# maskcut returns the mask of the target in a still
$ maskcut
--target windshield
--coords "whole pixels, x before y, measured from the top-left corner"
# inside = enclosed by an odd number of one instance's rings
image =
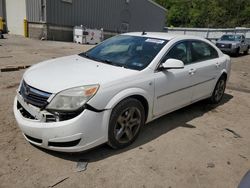
[[[221,37],[221,41],[240,41],[241,40],[241,36],[239,35],[224,35]]]
[[[161,39],[157,39],[145,37],[132,36],[124,35],[119,35],[106,40],[100,44],[86,52],[79,55],[93,60],[113,65],[136,70],[141,70],[148,66],[150,63],[163,47],[168,41]]]

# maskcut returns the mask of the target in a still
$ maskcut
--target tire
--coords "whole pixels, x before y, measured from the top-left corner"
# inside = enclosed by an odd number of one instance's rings
[[[225,91],[226,85],[226,76],[222,75],[224,76],[221,76],[219,80],[217,82],[212,95],[210,98],[210,103],[214,104],[218,104],[222,99]]]
[[[248,55],[249,49],[249,45],[246,51],[244,51],[244,55]]]
[[[237,58],[240,54],[240,48],[237,48],[235,53],[234,54]]]
[[[114,149],[120,149],[125,147],[133,143],[138,136],[141,128],[145,123],[145,111],[143,106],[139,100],[133,98],[129,98],[120,102],[112,111],[109,123],[108,138],[108,145],[112,147]]]

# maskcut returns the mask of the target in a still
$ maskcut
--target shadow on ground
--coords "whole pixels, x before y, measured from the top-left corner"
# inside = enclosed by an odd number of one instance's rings
[[[236,58],[236,59],[240,57],[246,56],[250,55],[248,54],[250,53],[246,54],[241,53],[237,55],[235,54],[227,54],[232,58]]]
[[[166,134],[170,131],[178,127],[189,128],[196,128],[196,127],[187,123],[194,119],[201,116],[207,112],[215,110],[218,105],[211,105],[206,103],[206,101],[201,101],[196,103],[174,112],[164,116],[145,125],[142,129],[139,136],[135,142],[130,146],[123,149],[118,150],[114,150],[105,144],[90,150],[84,152],[76,153],[66,153],[51,151],[39,148],[41,150],[56,157],[58,157],[63,159],[77,162],[80,161],[93,162],[101,160],[109,157],[115,155],[122,153],[131,149],[139,147],[159,137],[164,134]],[[230,101],[234,97],[229,94],[225,94],[222,101],[219,105],[222,105]]]

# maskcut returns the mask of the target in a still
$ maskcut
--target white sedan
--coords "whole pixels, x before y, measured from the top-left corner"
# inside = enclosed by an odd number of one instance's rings
[[[51,150],[70,152],[83,151],[107,142],[112,148],[122,148],[131,144],[137,137],[143,125],[166,114],[203,99],[208,99],[212,103],[219,103],[222,99],[231,68],[231,62],[229,56],[225,55],[213,44],[207,40],[193,36],[171,35],[164,33],[141,33],[137,32],[118,35],[107,40],[86,52],[81,54],[46,61],[33,66],[26,71],[20,84],[14,103],[14,113],[18,124],[26,140],[35,145]]]

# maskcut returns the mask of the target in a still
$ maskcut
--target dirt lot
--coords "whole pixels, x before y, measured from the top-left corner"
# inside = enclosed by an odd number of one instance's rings
[[[111,187],[130,187],[199,188],[235,188],[244,174],[250,169],[250,68],[250,55],[232,59],[232,73],[224,99],[219,106],[213,106],[200,102],[165,116],[145,126],[136,142],[128,148],[116,152],[105,145],[84,153],[72,154],[60,153],[42,150],[33,146],[25,141],[15,122],[12,110],[14,95],[24,70],[12,72],[0,72],[0,165],[0,187]],[[42,41],[26,39],[15,36],[7,36],[7,39],[0,40],[0,68],[10,65],[20,65],[33,64],[43,60],[78,53],[90,47],[69,43]],[[88,161],[87,171],[76,172],[77,161]],[[226,128],[235,131],[239,136],[229,132]]]

